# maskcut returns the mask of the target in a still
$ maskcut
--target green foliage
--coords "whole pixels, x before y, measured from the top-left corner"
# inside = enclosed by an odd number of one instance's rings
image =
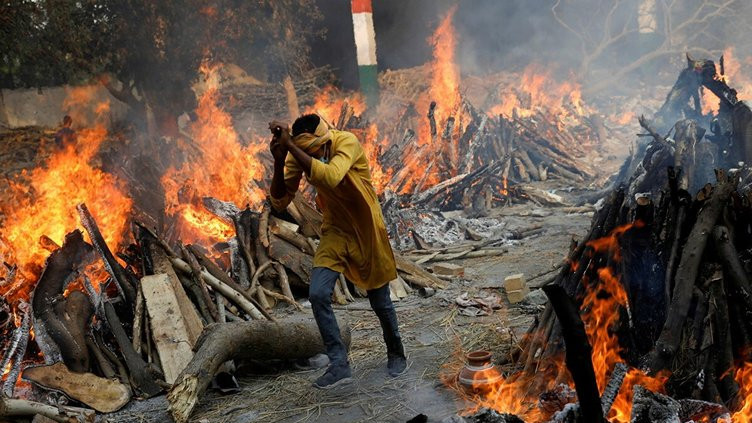
[[[135,88],[150,101],[171,102],[175,105],[182,105],[185,94],[202,60],[212,60],[237,63],[254,74],[280,80],[284,73],[296,75],[309,68],[307,40],[317,34],[311,29],[320,17],[313,0],[189,0],[179,1],[123,0],[12,0],[0,3],[0,87],[23,87],[44,86],[78,82],[106,72]]]
[[[68,82],[77,82],[94,73],[103,71],[110,58],[105,52],[104,37],[108,29],[108,19],[106,5],[93,1],[57,1],[12,0],[0,3],[0,87],[22,87],[52,85]]]

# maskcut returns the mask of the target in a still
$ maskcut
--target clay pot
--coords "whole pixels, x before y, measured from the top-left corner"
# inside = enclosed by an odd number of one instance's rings
[[[494,385],[500,381],[501,375],[492,362],[492,354],[488,351],[473,351],[466,355],[466,364],[460,371],[458,377],[459,384],[467,391],[477,393],[481,393],[490,390]]]

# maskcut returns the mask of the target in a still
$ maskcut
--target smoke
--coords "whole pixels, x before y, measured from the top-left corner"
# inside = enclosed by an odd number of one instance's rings
[[[481,75],[503,71],[518,71],[533,63],[545,66],[559,74],[562,80],[577,78],[585,90],[600,94],[617,91],[625,92],[639,86],[670,85],[684,65],[684,53],[689,52],[698,58],[718,59],[724,48],[733,47],[743,56],[752,55],[752,42],[745,36],[747,23],[752,17],[752,4],[740,0],[719,6],[706,0],[689,0],[685,2],[669,2],[662,0],[642,0],[631,2],[588,0],[535,1],[531,2],[488,0],[379,0],[373,2],[379,70],[407,68],[424,64],[431,59],[431,49],[427,40],[446,11],[455,4],[459,5],[454,21],[459,40],[456,56],[463,74]],[[349,0],[317,0],[324,18],[321,23],[327,32],[326,39],[314,41],[312,52],[314,64],[333,66],[344,88],[357,88],[357,72]]]

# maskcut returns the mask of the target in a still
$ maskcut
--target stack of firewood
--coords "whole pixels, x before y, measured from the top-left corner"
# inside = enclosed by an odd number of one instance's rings
[[[694,195],[682,188],[682,170],[669,168],[667,176],[668,183],[657,197],[645,193],[630,201],[624,189],[615,190],[594,216],[590,231],[580,242],[573,243],[566,263],[547,291],[551,302],[531,328],[520,349],[513,352],[512,359],[522,369],[508,380],[532,376],[531,389],[545,389],[556,383],[574,379],[580,406],[578,415],[588,421],[596,421],[608,412],[624,377],[625,369],[609,369],[611,380],[617,385],[599,398],[590,360],[591,348],[596,349],[601,345],[589,345],[580,317],[587,322],[590,305],[582,301],[588,292],[600,292],[596,298],[608,298],[616,293],[606,287],[602,271],[615,275],[626,293],[626,303],[618,312],[617,324],[607,329],[618,336],[623,362],[652,374],[668,370],[671,375],[664,387],[668,394],[681,398],[692,398],[726,405],[733,411],[739,390],[733,371],[735,364],[749,361],[752,328],[748,317],[752,310],[752,193],[747,189],[750,179],[750,169],[729,172],[717,171],[717,184],[705,186]],[[568,371],[553,375],[540,370],[544,363],[557,360],[566,346]],[[662,399],[642,393],[640,408],[633,408],[633,415],[650,416],[650,407],[659,406]],[[708,412],[718,413],[720,407],[707,407]],[[557,421],[573,421],[560,416]],[[539,371],[543,378],[532,377]]]
[[[177,421],[185,421],[216,373],[228,367],[225,363],[237,358],[275,359],[306,358],[325,350],[313,320],[277,320],[272,309],[280,301],[297,310],[303,309],[295,296],[306,296],[322,216],[299,195],[288,208],[288,221],[274,216],[268,205],[256,212],[206,198],[205,207],[233,223],[237,234],[222,246],[231,258],[226,262],[215,254],[222,251],[168,241],[144,224],[133,222],[133,244],[115,254],[108,248],[96,222],[84,204],[77,206],[81,222],[90,241],[78,229],[68,234],[61,248],[54,245],[29,302],[14,305],[15,320],[9,310],[2,313],[6,340],[1,345],[2,369],[9,369],[4,379],[0,418],[18,414],[42,414],[53,419],[90,418],[94,412],[113,412],[128,403],[133,395],[146,399],[170,388],[171,412]],[[399,278],[389,284],[395,301],[404,298],[412,287],[444,288],[447,284],[413,262],[397,255]],[[366,292],[351,292],[352,285],[342,277],[336,287],[333,301],[344,304]],[[82,403],[86,410],[31,401],[59,396]],[[12,400],[19,377],[34,384],[33,394],[22,400]],[[53,397],[41,394],[55,391]]]
[[[600,138],[599,129],[586,120],[573,127],[559,125],[555,116],[546,116],[541,110],[535,116],[521,117],[489,116],[464,101],[456,116],[469,117],[469,121],[463,123],[460,118],[448,117],[445,128],[438,128],[433,111],[437,104],[432,102],[428,117],[433,138],[441,138],[442,144],[455,145],[456,152],[444,147],[441,151],[425,151],[429,147],[420,144],[414,128],[421,123],[411,104],[402,111],[395,124],[391,120],[387,134],[392,143],[378,153],[379,165],[392,175],[385,189],[400,194],[402,202],[445,211],[478,208],[473,202],[482,201],[488,207],[504,205],[519,201],[534,201],[548,203],[544,195],[542,201],[536,190],[523,184],[556,178],[569,185],[580,185],[593,180],[597,172],[583,160]],[[337,127],[356,131],[367,128],[369,122],[353,114],[345,103]],[[416,175],[413,168],[404,164],[409,161],[414,161],[416,157],[424,158],[420,175]],[[431,172],[438,172],[441,182],[433,186],[426,185],[426,179]]]

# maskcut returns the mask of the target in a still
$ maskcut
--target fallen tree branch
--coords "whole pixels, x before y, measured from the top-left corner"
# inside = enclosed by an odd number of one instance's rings
[[[191,415],[201,396],[209,385],[214,375],[225,361],[239,359],[286,359],[307,358],[326,351],[317,326],[311,319],[272,322],[259,321],[216,324],[208,326],[197,343],[196,353],[191,361],[179,376],[168,395],[169,411],[176,423],[184,423],[190,421]],[[350,343],[350,329],[348,325],[340,323],[343,342],[347,347]]]
[[[0,417],[14,417],[39,415],[60,423],[93,423],[95,420],[95,414],[94,410],[67,406],[53,406],[31,401],[19,399],[11,399],[0,396]]]
[[[265,317],[251,300],[251,296],[235,283],[229,284],[216,278],[207,271],[202,270],[201,274],[204,279],[210,286],[222,294],[226,298],[233,302],[254,319],[265,319]],[[178,270],[186,274],[192,273],[191,266],[180,258],[175,257],[170,259],[173,266]]]

